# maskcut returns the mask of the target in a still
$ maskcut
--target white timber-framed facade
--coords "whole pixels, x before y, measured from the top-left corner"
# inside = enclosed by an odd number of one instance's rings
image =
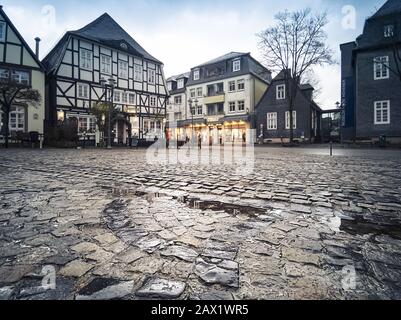
[[[103,15],[80,30],[67,32],[64,36],[43,61],[47,71],[46,91],[48,99],[46,109],[48,116],[47,126],[52,127],[59,121],[69,118],[76,118],[79,124],[78,131],[79,137],[86,136],[94,143],[98,143],[99,137],[91,110],[92,106],[100,102],[105,102],[104,90],[101,84],[101,80],[114,79],[116,86],[114,92],[114,105],[122,115],[114,127],[113,133],[114,143],[127,144],[131,137],[150,140],[162,137],[164,132],[167,99],[168,95],[163,70],[163,64],[147,52],[107,14]]]

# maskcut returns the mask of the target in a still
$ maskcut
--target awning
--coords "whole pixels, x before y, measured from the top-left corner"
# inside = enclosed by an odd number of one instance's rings
[[[251,116],[249,115],[239,115],[235,116],[227,116],[221,119],[221,121],[222,123],[227,122],[236,122],[240,121],[249,122],[251,121]]]
[[[176,122],[167,122],[167,126],[170,127],[174,126],[173,125],[179,128],[190,126],[193,124],[195,125],[206,124],[205,119],[194,119],[193,122],[191,118],[190,120],[180,120]]]

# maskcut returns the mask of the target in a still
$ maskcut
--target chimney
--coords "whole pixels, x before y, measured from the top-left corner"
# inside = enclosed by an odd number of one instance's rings
[[[39,53],[40,43],[41,39],[38,37],[35,38],[36,44],[36,48],[35,53],[38,59],[39,59]]]

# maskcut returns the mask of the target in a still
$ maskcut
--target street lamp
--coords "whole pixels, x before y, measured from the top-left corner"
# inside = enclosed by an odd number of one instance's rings
[[[192,143],[194,143],[194,120],[195,110],[196,110],[198,106],[198,102],[199,102],[197,99],[193,100],[194,99],[189,99],[188,101],[191,113],[192,121]]]
[[[106,103],[109,104],[108,113],[109,113],[108,120],[108,138],[107,149],[112,149],[111,138],[111,112],[113,105],[113,101],[115,84],[115,80],[112,78],[108,79],[110,80],[101,79],[100,83],[104,91]]]

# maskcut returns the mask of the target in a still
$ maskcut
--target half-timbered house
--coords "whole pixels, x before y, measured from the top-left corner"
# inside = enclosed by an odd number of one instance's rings
[[[91,113],[91,109],[95,104],[105,100],[105,93],[101,84],[102,80],[114,79],[116,84],[114,92],[114,104],[124,117],[115,124],[114,131],[115,143],[125,144],[132,135],[142,139],[152,139],[163,136],[168,94],[165,81],[162,62],[155,58],[146,51],[116,22],[106,13],[80,30],[67,32],[46,57],[43,61],[47,71],[46,89],[47,93],[47,109],[48,127],[54,126],[57,122],[69,118],[74,118],[78,120],[78,128],[80,136],[90,137],[93,142],[98,139],[96,132],[96,122],[94,117]]]
[[[2,6],[0,6],[0,81],[11,81],[26,85],[39,92],[42,97],[42,102],[34,107],[18,104],[13,105],[9,117],[9,131],[12,137],[18,133],[23,133],[36,132],[43,135],[45,109],[44,97],[45,85],[45,75],[44,70],[37,56],[39,48],[39,38],[36,39],[37,43],[37,52],[34,53],[3,10]],[[4,118],[0,109],[0,139],[3,139],[5,128]]]

